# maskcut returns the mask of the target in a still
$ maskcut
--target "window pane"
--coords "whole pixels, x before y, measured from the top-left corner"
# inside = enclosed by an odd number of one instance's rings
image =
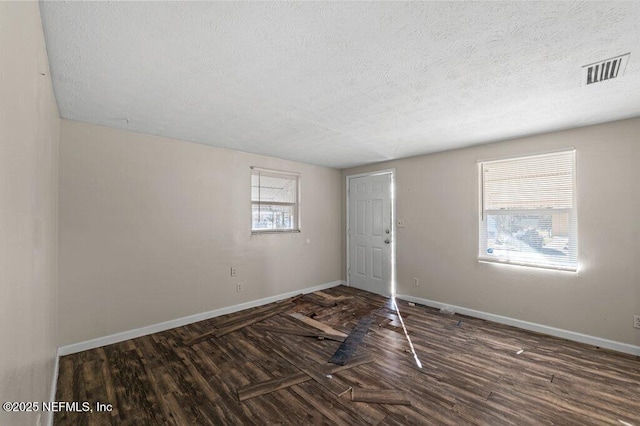
[[[480,174],[482,187],[479,247],[479,259],[535,266],[572,270],[577,270],[577,236],[575,196],[575,150],[562,152],[484,162],[480,164]]]
[[[252,231],[286,230],[299,231],[298,216],[298,188],[299,176],[291,173],[271,171],[267,171],[260,169],[253,169],[251,179],[252,221]]]
[[[495,260],[565,269],[576,269],[575,242],[572,238],[570,215],[567,211],[547,214],[488,214],[485,219],[486,227],[486,252],[481,257],[490,260]]]
[[[295,209],[293,205],[286,206],[280,205],[254,204],[252,207],[252,230],[292,230],[296,229],[295,224],[295,219],[294,215]]]
[[[271,174],[262,172],[252,173],[252,201],[256,202],[259,201],[263,203],[276,202],[295,203],[297,195],[297,176],[274,176]]]

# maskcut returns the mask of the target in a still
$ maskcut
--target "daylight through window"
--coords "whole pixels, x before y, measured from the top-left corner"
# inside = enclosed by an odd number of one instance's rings
[[[298,188],[299,178],[298,174],[265,170],[256,168],[252,168],[251,200],[252,204],[252,232],[299,231],[298,206]]]
[[[480,217],[479,260],[575,271],[577,267],[577,233],[575,177],[575,151],[571,151],[480,163],[481,196]]]

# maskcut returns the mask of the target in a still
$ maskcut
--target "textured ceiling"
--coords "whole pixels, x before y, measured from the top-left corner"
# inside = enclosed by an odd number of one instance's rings
[[[62,117],[92,123],[339,168],[455,148],[538,133],[640,116],[640,2],[514,2],[500,3],[452,2],[181,2],[43,2],[41,8],[55,92]],[[624,77],[584,87],[580,82],[581,66],[631,51]]]

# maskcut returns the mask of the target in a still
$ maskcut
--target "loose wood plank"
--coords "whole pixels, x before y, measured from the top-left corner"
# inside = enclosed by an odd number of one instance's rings
[[[343,296],[345,295],[338,296],[334,296],[324,292],[321,291],[317,291],[312,294],[317,295],[329,300],[338,302],[351,299],[354,298],[351,296]]]
[[[339,365],[345,365],[364,337],[373,321],[372,317],[364,317],[366,318],[361,318],[357,324],[349,335],[330,359],[328,362]]]
[[[283,349],[285,353],[275,348],[271,349],[282,358],[314,379],[317,383],[337,396],[343,395],[351,390],[351,387],[340,380],[336,378],[334,378],[330,372],[331,365],[327,364],[323,365],[314,365],[306,358],[292,351]]]
[[[302,371],[300,371],[291,375],[280,378],[270,380],[252,385],[246,386],[237,390],[238,398],[241,401],[270,393],[282,389],[312,380],[310,376]],[[334,374],[338,372],[356,367],[360,365],[373,362],[375,360],[369,354],[353,357],[348,365],[342,366],[332,366],[324,373],[329,374]]]
[[[314,294],[306,294],[303,298],[303,300],[325,307],[332,307],[336,305],[337,303],[336,301],[327,299],[316,295]]]
[[[352,387],[348,385],[338,378],[326,373],[321,367],[302,367],[301,370],[315,380],[315,381],[335,395],[339,397],[350,391]]]
[[[249,317],[220,328],[212,330],[190,339],[183,341],[184,346],[191,346],[213,337],[221,337],[238,330],[284,312],[294,306],[293,304],[288,303],[284,305],[276,305],[270,310],[259,315]]]
[[[291,375],[258,383],[240,388],[237,389],[238,400],[242,401],[259,396],[290,387],[311,380],[311,377],[301,371],[299,371]]]
[[[404,392],[396,390],[379,390],[356,388],[352,388],[352,400],[356,402],[361,402],[398,405],[411,405],[411,401],[409,400]]]
[[[312,337],[320,339],[326,339],[341,342],[345,341],[345,337],[338,336],[331,334],[288,327],[281,327],[262,325],[256,325],[255,328],[261,330],[272,332],[279,333],[302,336],[307,337]]]
[[[269,312],[279,306],[283,306],[288,304],[292,306],[298,300],[305,295],[301,294],[300,295],[278,302],[265,305],[259,307],[242,310],[240,315],[237,313],[229,315],[228,317],[215,322],[215,328],[218,329],[224,326],[254,317],[266,312]]]
[[[291,317],[303,322],[304,323],[320,330],[328,334],[338,336],[345,338],[348,336],[346,334],[318,321],[296,312],[297,313],[291,313],[289,314]]]

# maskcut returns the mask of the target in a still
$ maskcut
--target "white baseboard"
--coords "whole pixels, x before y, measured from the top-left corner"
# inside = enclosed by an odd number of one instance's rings
[[[339,280],[307,288],[252,301],[180,318],[135,329],[106,336],[86,341],[64,346],[58,348],[58,356],[63,356],[88,350],[128,340],[163,331],[193,323],[243,310],[256,307],[293,297],[302,293],[310,293],[344,284],[344,281]]]
[[[454,312],[465,315],[494,322],[512,326],[527,330],[562,338],[569,340],[587,344],[633,355],[640,356],[640,346],[636,346],[628,344],[592,336],[539,324],[485,312],[452,305],[408,295],[397,294],[396,298],[440,309],[446,306],[451,308]]]

